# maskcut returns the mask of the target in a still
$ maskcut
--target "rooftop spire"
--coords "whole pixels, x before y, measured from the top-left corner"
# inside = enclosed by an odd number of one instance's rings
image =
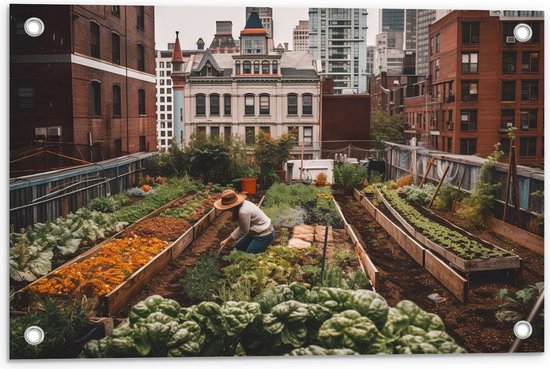
[[[179,31],[176,31],[176,39],[172,56],[172,63],[183,63],[182,51],[181,50],[179,39]]]

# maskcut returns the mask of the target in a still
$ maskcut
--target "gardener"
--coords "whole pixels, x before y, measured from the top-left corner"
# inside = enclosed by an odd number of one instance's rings
[[[250,253],[259,253],[265,251],[273,240],[275,235],[273,226],[271,225],[271,221],[259,207],[249,201],[245,200],[246,195],[236,193],[232,190],[224,190],[219,200],[215,201],[214,206],[220,210],[232,210],[232,219],[239,222],[239,228],[232,232],[231,235],[220,243],[220,250],[224,248],[229,243],[238,240],[236,244],[236,249]]]

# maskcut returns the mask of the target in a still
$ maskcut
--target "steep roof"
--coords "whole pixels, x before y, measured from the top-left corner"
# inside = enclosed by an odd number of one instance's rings
[[[203,69],[207,62],[208,61],[209,61],[213,68],[219,72],[222,72],[222,70],[218,65],[213,55],[209,49],[207,49],[204,53],[204,54],[199,64],[195,69],[199,71]]]
[[[257,12],[251,12],[247,20],[245,27],[241,32],[240,34],[242,35],[247,34],[262,35],[266,35],[267,31],[264,29],[258,14]]]
[[[183,63],[183,59],[180,45],[179,40],[179,31],[176,31],[176,39],[173,52],[172,55],[172,63],[176,62],[180,62]]]

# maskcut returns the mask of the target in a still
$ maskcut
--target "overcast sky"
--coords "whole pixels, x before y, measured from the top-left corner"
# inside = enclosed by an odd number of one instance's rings
[[[202,36],[207,48],[214,38],[216,20],[229,20],[233,22],[233,36],[237,38],[245,24],[245,7],[203,7],[155,6],[155,33],[156,49],[167,49],[167,42],[175,42],[175,31],[180,31],[180,42],[183,49],[195,49],[198,38]],[[308,8],[291,8],[273,7],[274,39],[276,45],[287,41],[292,49],[292,32],[299,20],[308,20]],[[367,21],[367,44],[374,44],[375,37],[378,27],[378,9],[370,9]]]

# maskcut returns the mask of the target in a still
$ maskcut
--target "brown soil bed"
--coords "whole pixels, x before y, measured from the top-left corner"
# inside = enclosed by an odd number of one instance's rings
[[[123,237],[131,237],[133,234],[146,237],[154,237],[168,241],[174,241],[179,238],[182,234],[188,230],[191,226],[186,220],[175,218],[171,218],[156,216],[136,224],[123,233]]]
[[[500,323],[495,317],[500,303],[496,295],[498,289],[505,288],[515,291],[527,285],[543,280],[544,265],[542,256],[519,246],[511,244],[489,231],[474,230],[460,222],[456,222],[458,226],[506,250],[512,251],[523,259],[522,270],[516,287],[500,276],[488,273],[473,273],[469,289],[469,302],[465,305],[456,300],[439,282],[413,260],[384,230],[370,215],[362,205],[351,197],[336,196],[345,216],[355,229],[369,256],[380,272],[378,292],[392,305],[404,299],[409,299],[425,310],[439,315],[445,322],[447,331],[469,352],[486,353],[507,352],[515,339],[511,324]],[[530,337],[521,348],[521,352],[542,352],[544,348],[544,337]],[[447,299],[437,304],[426,297],[433,292]]]

